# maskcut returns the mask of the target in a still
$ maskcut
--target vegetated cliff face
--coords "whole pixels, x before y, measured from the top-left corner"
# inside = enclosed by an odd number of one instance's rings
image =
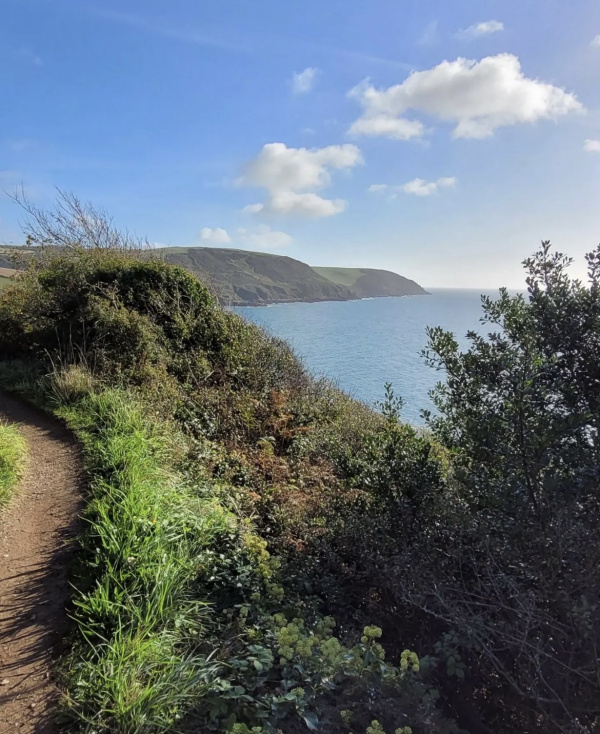
[[[213,288],[223,302],[233,305],[259,305],[303,301],[351,300],[360,298],[386,296],[423,295],[427,293],[415,282],[391,272],[381,270],[338,268],[314,268],[290,257],[225,248],[168,248],[161,252],[168,262],[183,266]]]

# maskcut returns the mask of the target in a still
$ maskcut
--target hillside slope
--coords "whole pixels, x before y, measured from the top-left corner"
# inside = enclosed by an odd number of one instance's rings
[[[216,291],[223,302],[233,305],[255,305],[301,301],[350,300],[367,297],[388,296],[423,295],[427,292],[413,281],[391,272],[384,270],[312,267],[290,257],[225,248],[201,248],[169,248],[161,251],[167,262],[183,266],[209,285]]]
[[[201,248],[169,248],[161,251],[167,262],[182,266],[191,272],[217,292],[222,302],[234,305],[257,305],[277,302],[347,300],[354,297],[349,289],[320,275],[304,263],[289,257],[225,248]]]
[[[318,267],[314,266],[313,270],[330,281],[350,288],[357,298],[415,295],[428,295],[426,291],[414,281],[392,272],[378,269],[360,268]]]

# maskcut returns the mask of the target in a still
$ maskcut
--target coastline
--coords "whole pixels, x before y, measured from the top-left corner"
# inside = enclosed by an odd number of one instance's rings
[[[333,298],[311,299],[279,300],[266,300],[259,303],[253,302],[239,302],[228,304],[223,304],[225,308],[263,308],[276,305],[287,305],[303,303],[318,303],[341,302],[351,302],[375,300],[382,299],[419,297],[432,295],[432,293],[426,291],[423,293],[374,296],[369,296],[361,298]]]

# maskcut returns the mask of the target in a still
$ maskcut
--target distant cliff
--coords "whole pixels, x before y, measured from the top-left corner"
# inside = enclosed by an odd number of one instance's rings
[[[219,296],[223,303],[234,305],[266,305],[272,303],[307,301],[350,300],[368,297],[416,295],[426,295],[426,291],[413,281],[391,272],[384,270],[312,267],[290,257],[225,248],[166,248],[160,252],[168,262],[183,266],[209,285]]]
[[[227,248],[193,247],[172,247],[149,252],[150,256],[158,256],[170,263],[182,266],[211,288],[223,304],[239,306],[246,305],[255,306],[289,302],[342,301],[373,297],[417,295],[427,295],[426,291],[415,282],[390,271],[362,268],[312,267],[291,257]],[[20,267],[25,253],[35,254],[35,248],[29,248],[0,245],[0,268]],[[6,285],[9,281],[3,278],[1,285]]]
[[[415,295],[427,295],[427,291],[414,281],[390,271],[365,268],[347,268],[313,267],[314,271],[331,281],[338,284],[342,284],[351,289],[357,298]]]

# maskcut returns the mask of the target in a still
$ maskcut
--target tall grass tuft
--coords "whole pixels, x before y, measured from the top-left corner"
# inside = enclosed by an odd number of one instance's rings
[[[86,394],[56,408],[83,443],[91,494],[86,512],[87,530],[83,536],[74,613],[79,635],[70,660],[64,714],[82,732],[125,734],[172,731],[191,700],[197,701],[210,686],[217,671],[202,643],[203,624],[210,609],[191,595],[200,555],[232,521],[217,504],[204,504],[182,487],[175,472],[165,470],[174,440],[150,421],[132,395],[123,390],[113,389]],[[64,379],[57,378],[58,396],[64,401]]]
[[[27,447],[25,439],[15,426],[0,421],[0,507],[6,504],[11,497],[24,469]]]

